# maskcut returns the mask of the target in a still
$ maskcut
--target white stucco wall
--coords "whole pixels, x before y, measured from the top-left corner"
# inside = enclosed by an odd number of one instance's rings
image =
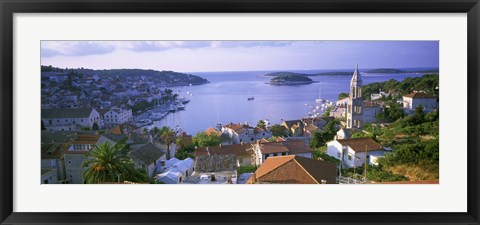
[[[430,109],[434,109],[438,108],[438,104],[436,99],[434,98],[417,98],[403,97],[403,104],[404,108],[413,109],[414,109],[421,105],[423,108]]]

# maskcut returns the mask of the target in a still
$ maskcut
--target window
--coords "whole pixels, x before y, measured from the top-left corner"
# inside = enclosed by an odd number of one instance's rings
[[[265,161],[268,157],[268,154],[265,154]]]
[[[71,164],[73,162],[70,160],[69,159],[68,164]]]
[[[49,124],[52,124],[52,120],[49,120]]]
[[[337,154],[337,158],[340,158],[341,157],[341,153],[339,151]]]
[[[273,156],[277,156],[277,153],[274,153]]]
[[[351,161],[352,159],[352,157],[349,153],[348,158],[348,160]]]
[[[251,138],[251,141],[254,141],[254,138]]]
[[[283,156],[287,155],[287,153],[285,152],[283,152],[282,155]]]
[[[56,121],[59,122],[59,120]]]

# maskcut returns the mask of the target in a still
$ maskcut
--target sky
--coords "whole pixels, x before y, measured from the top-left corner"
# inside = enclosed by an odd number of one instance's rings
[[[41,65],[51,65],[55,67],[66,68],[114,69],[128,68],[162,70],[169,70],[181,72],[236,71],[277,70],[308,70],[351,69],[358,63],[360,68],[404,68],[439,67],[439,41],[433,41],[41,41]]]

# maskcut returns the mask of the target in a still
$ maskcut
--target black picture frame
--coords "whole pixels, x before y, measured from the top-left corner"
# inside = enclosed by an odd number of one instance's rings
[[[139,0],[86,0],[82,1],[52,0],[0,0],[1,16],[1,36],[0,47],[2,51],[0,65],[2,73],[0,77],[1,88],[0,95],[1,128],[0,135],[1,150],[0,163],[0,202],[1,206],[0,219],[3,224],[173,224],[326,224],[479,224],[479,166],[480,158],[478,153],[479,141],[479,86],[479,70],[480,60],[478,56],[480,51],[479,26],[480,5],[478,0],[309,0]],[[464,213],[54,213],[27,213],[13,212],[13,133],[13,70],[13,14],[18,13],[85,13],[159,13],[163,12],[174,13],[353,13],[468,13],[468,111],[468,212]]]

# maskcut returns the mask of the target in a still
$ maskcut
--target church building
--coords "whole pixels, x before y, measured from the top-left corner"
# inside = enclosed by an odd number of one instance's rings
[[[382,108],[374,103],[373,101],[364,101],[362,94],[362,79],[359,71],[358,70],[358,64],[357,64],[350,83],[350,91],[349,96],[347,100],[346,119],[346,127],[341,129],[337,133],[336,139],[346,139],[350,138],[351,134],[355,132],[360,130],[364,124],[373,123],[377,122],[376,115],[381,112]]]
[[[363,124],[363,109],[362,86],[362,81],[361,76],[358,70],[358,64],[357,64],[350,83],[350,92],[348,101],[347,106],[347,129],[356,128],[360,129]]]

